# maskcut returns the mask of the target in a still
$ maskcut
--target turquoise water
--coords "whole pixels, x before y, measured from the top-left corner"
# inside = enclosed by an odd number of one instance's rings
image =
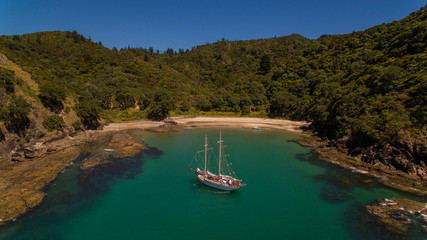
[[[360,183],[368,177],[347,171],[317,160],[309,148],[305,148],[291,141],[296,138],[298,134],[270,131],[259,131],[236,129],[223,129],[223,136],[234,169],[248,186],[233,193],[221,192],[198,183],[193,173],[187,169],[196,151],[203,148],[204,134],[208,133],[209,145],[217,148],[218,129],[195,129],[176,133],[160,134],[149,132],[138,132],[147,144],[153,148],[149,153],[142,153],[133,158],[110,159],[115,163],[86,176],[82,175],[77,165],[66,170],[52,185],[43,204],[38,208],[0,231],[0,239],[48,239],[63,240],[88,239],[262,239],[391,239],[363,210],[363,206],[378,198],[401,197],[411,197],[383,187],[375,181],[368,184]],[[419,232],[413,231],[411,239],[423,239]]]

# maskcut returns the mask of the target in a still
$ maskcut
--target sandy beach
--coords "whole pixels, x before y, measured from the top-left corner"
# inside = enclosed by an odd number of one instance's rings
[[[174,117],[169,120],[176,122],[178,127],[183,128],[211,128],[215,127],[232,128],[253,128],[281,130],[302,133],[301,127],[308,125],[308,123],[303,121],[296,121],[273,119],[256,118],[212,117],[196,117],[192,118]],[[165,122],[148,121],[144,120],[139,120],[126,123],[115,123],[106,125],[103,130],[107,132],[112,131],[117,131],[129,129],[137,129],[148,130],[166,125]]]

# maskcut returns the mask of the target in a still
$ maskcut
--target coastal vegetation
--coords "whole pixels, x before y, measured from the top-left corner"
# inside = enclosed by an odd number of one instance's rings
[[[363,31],[342,35],[325,35],[313,41],[295,33],[289,36],[247,41],[228,41],[223,39],[214,43],[195,47],[190,50],[168,50],[162,53],[151,48],[145,49],[141,48],[109,49],[75,32],[42,32],[17,36],[0,36],[0,52],[30,75],[38,86],[38,90],[22,87],[24,83],[10,69],[0,68],[0,119],[4,124],[6,130],[23,136],[31,134],[30,107],[40,103],[50,112],[43,125],[47,130],[67,128],[74,129],[95,129],[101,126],[103,121],[144,118],[161,120],[172,114],[185,114],[192,115],[202,112],[226,112],[246,116],[254,113],[275,118],[310,121],[314,130],[320,135],[345,146],[351,154],[363,154],[363,161],[375,163],[379,161],[407,172],[417,173],[418,165],[425,172],[426,165],[427,79],[427,19],[426,6],[402,20],[376,26]],[[389,162],[382,156],[372,154],[373,150],[383,149],[385,145],[388,149],[384,154],[396,152],[409,161]],[[15,89],[20,85],[21,90],[16,94]],[[71,118],[60,118],[65,114]],[[38,138],[33,134],[32,139]]]
[[[40,95],[39,93],[38,97],[42,102],[45,107],[54,112],[59,113],[63,108],[63,104],[61,103],[65,100],[66,96],[65,90],[58,85],[50,83],[46,83],[39,86]]]
[[[52,115],[44,119],[43,123],[44,127],[45,127],[50,131],[56,130],[60,131],[63,130],[64,126],[64,121],[62,117],[57,115]]]

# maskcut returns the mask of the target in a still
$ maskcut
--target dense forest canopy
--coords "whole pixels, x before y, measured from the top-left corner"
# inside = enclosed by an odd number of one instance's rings
[[[67,97],[77,102],[73,107],[80,118],[83,125],[88,128],[97,128],[100,117],[117,112],[125,112],[130,109],[137,109],[141,117],[159,120],[172,113],[195,113],[205,111],[238,112],[243,115],[256,112],[266,116],[310,121],[319,134],[334,139],[348,139],[349,146],[365,147],[390,141],[402,133],[425,142],[427,115],[427,33],[426,6],[402,20],[376,26],[366,30],[344,35],[325,35],[313,41],[296,34],[288,36],[248,41],[228,41],[223,39],[215,43],[196,47],[189,51],[168,49],[165,53],[159,53],[150,48],[107,49],[100,43],[95,43],[75,32],[42,32],[17,36],[0,36],[0,51],[30,74],[40,87],[38,97],[43,104],[55,114],[64,111],[63,102]],[[27,109],[19,98],[13,98],[13,84],[18,84],[16,77],[5,69],[0,68],[0,120],[7,122],[26,113]],[[62,120],[52,117],[48,123],[59,122],[62,128]],[[20,124],[27,124],[24,118]]]

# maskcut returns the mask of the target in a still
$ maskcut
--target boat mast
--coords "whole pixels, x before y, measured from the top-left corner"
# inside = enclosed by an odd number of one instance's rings
[[[218,176],[222,175],[221,174],[221,156],[222,152],[221,154],[222,148],[222,141],[221,134],[221,130],[220,128],[220,133],[219,148],[219,167]]]
[[[207,142],[207,134],[205,134],[205,143],[204,147],[205,147],[204,153],[205,151],[204,166],[204,173],[206,173],[207,161],[207,145],[208,147]]]

